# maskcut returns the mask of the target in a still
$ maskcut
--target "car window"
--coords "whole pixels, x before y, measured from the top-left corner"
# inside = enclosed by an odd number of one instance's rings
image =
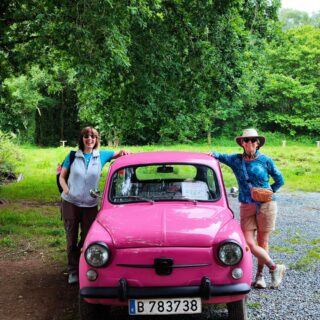
[[[197,170],[195,166],[189,165],[172,165],[166,164],[168,165],[152,165],[140,167],[136,167],[136,176],[140,181],[156,179],[181,179],[185,180],[188,179],[193,180],[196,176]]]
[[[212,168],[202,165],[180,164],[164,164],[156,165],[135,166],[125,167],[120,169],[113,174],[109,195],[109,200],[114,203],[122,203],[148,201],[177,201],[181,200],[202,201],[215,201],[220,198],[220,193],[215,172]]]

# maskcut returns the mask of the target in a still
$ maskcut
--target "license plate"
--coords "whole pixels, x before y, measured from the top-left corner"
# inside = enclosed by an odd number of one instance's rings
[[[156,315],[179,314],[188,314],[201,313],[202,309],[201,298],[175,298],[171,299],[129,299],[129,315]]]

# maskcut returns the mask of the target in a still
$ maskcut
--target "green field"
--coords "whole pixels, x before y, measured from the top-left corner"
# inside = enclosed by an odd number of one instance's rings
[[[8,203],[0,207],[0,246],[3,258],[10,257],[20,248],[25,249],[31,253],[41,249],[48,259],[65,260],[65,238],[62,223],[60,219],[59,203],[60,197],[56,184],[56,167],[71,149],[67,148],[41,148],[24,146],[18,148],[21,160],[17,168],[17,172],[22,173],[24,177],[22,181],[1,186],[0,193],[0,199],[5,199]],[[320,149],[313,145],[304,146],[299,144],[290,145],[286,147],[278,146],[265,146],[262,151],[273,158],[277,165],[284,175],[285,185],[280,191],[305,191],[320,192]],[[133,152],[164,150],[170,150],[206,152],[213,150],[224,153],[234,153],[241,152],[241,148],[234,146],[210,146],[203,144],[195,144],[191,145],[154,146],[134,147],[121,147]],[[226,166],[222,166],[226,187],[236,186],[236,181],[230,169]],[[104,168],[100,184],[102,190],[108,169]]]
[[[31,200],[45,202],[54,202],[59,201],[59,196],[56,185],[56,165],[63,160],[66,155],[71,149],[67,148],[51,148],[19,147],[22,161],[18,165],[17,172],[22,173],[24,178],[21,182],[2,186],[0,190],[0,198],[4,198],[10,200]],[[285,181],[285,185],[281,190],[297,191],[320,192],[320,148],[312,145],[305,146],[299,145],[290,145],[285,147],[279,146],[267,146],[263,147],[262,152],[272,157],[283,174]],[[165,150],[171,150],[205,152],[212,150],[224,153],[236,153],[241,152],[241,148],[236,146],[231,147],[223,146],[214,147],[203,144],[195,144],[191,145],[153,146],[135,147],[121,147],[133,152]],[[230,169],[222,164],[222,169],[226,186],[228,187],[236,185],[236,181]],[[103,188],[103,181],[108,169],[104,168],[101,183],[101,188]]]

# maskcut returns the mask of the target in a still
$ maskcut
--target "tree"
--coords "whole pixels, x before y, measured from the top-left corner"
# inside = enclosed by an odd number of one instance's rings
[[[266,53],[266,71],[265,73],[262,96],[259,106],[263,111],[261,113],[261,122],[265,127],[269,129],[273,127],[276,130],[293,135],[310,133],[314,135],[320,135],[320,90],[319,70],[320,48],[320,29],[310,26],[306,26],[287,31],[282,43],[276,42],[271,43]]]
[[[279,18],[283,25],[283,29],[286,30],[311,24],[311,19],[307,12],[291,9],[284,9],[280,10]]]
[[[0,121],[2,128],[11,122],[9,129],[35,133],[37,143],[50,143],[65,138],[65,132],[60,131],[58,139],[54,134],[48,135],[48,126],[56,130],[58,123],[61,129],[66,127],[66,116],[72,111],[78,115],[73,121],[74,127],[84,124],[92,124],[102,132],[104,141],[111,144],[165,142],[176,140],[184,142],[210,136],[214,132],[229,134],[242,125],[235,120],[248,108],[254,109],[259,99],[261,74],[257,72],[252,75],[248,70],[254,71],[259,63],[265,39],[270,40],[275,32],[279,1],[233,0],[228,1],[216,0],[199,1],[193,0],[135,0],[125,1],[105,0],[52,2],[47,0],[36,1],[22,0],[12,0],[1,3],[3,14],[0,27],[4,35],[0,40],[3,50],[4,72],[1,76],[4,93],[1,105],[7,112],[7,117],[1,117]],[[19,123],[18,111],[23,114],[28,118],[27,123]],[[45,125],[43,118],[51,122],[52,126]],[[44,141],[46,135],[52,138]],[[13,124],[13,118],[19,126]]]

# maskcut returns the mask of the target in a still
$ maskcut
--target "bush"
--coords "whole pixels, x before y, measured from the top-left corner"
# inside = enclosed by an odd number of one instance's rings
[[[15,145],[13,141],[14,137],[7,133],[3,133],[0,129],[0,138],[1,142],[0,147],[0,184],[4,182],[8,177],[12,177],[16,174],[15,172],[17,163],[20,161],[20,155],[18,151],[18,149]]]

